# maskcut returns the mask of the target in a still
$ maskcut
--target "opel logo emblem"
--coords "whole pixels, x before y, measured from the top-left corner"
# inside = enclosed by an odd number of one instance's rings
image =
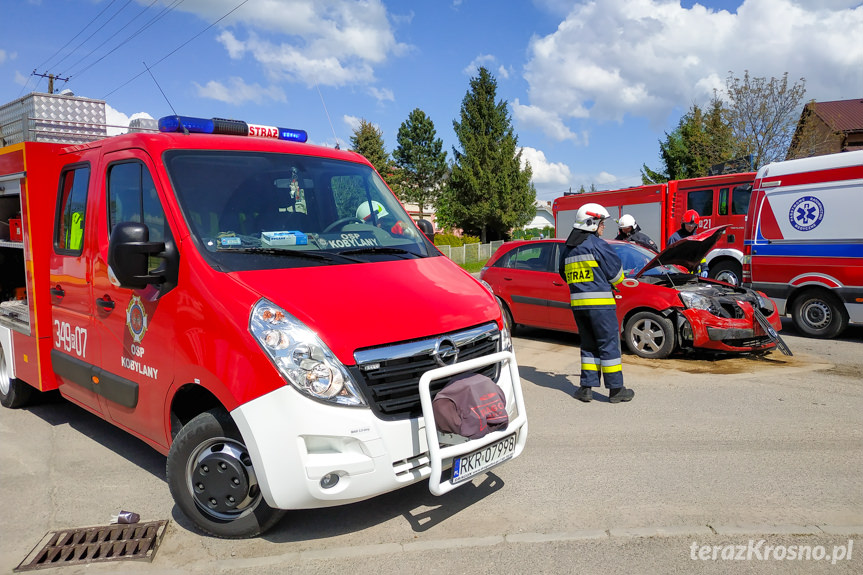
[[[450,339],[441,339],[436,342],[435,348],[432,354],[439,366],[453,365],[457,362],[458,354],[458,348]]]

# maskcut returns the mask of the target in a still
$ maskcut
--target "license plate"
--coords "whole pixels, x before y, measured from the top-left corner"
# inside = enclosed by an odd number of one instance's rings
[[[453,463],[451,484],[456,484],[467,480],[509,459],[514,455],[516,443],[516,435],[512,434],[494,443],[466,455],[457,457]]]

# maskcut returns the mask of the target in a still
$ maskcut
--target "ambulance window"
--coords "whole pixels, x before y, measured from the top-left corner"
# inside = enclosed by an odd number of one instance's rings
[[[699,213],[700,216],[708,216],[712,215],[713,199],[713,189],[708,189],[706,190],[700,190],[689,192],[687,196],[687,209],[692,209]]]
[[[149,231],[149,240],[155,242],[166,242],[169,236],[166,219],[152,178],[145,166],[139,162],[126,162],[109,166],[108,179],[109,235],[117,223],[129,221],[146,224]],[[157,266],[162,260],[156,257],[151,257],[150,270]]]
[[[752,185],[748,184],[735,187],[732,193],[732,215],[746,215],[748,212],[752,189]]]
[[[64,172],[61,178],[58,212],[58,216],[56,220],[54,244],[58,251],[81,253],[83,244],[83,236],[85,221],[88,185],[90,172],[88,165]]]

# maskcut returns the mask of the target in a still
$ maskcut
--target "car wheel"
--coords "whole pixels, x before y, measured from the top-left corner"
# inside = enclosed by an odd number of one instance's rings
[[[0,404],[5,407],[10,408],[18,408],[26,405],[32,396],[35,389],[26,383],[15,378],[11,378],[8,373],[7,363],[4,349],[0,346]]]
[[[624,330],[624,336],[628,349],[633,353],[641,357],[655,359],[662,359],[668,357],[676,346],[674,329],[672,321],[667,318],[652,312],[643,311],[635,314],[627,320]]]
[[[742,273],[742,267],[737,261],[723,261],[710,266],[709,277],[721,281],[728,283],[735,286],[739,286],[741,281]]]
[[[223,538],[241,538],[257,536],[276,524],[285,512],[267,506],[263,498],[250,457],[239,432],[230,416],[222,410],[212,410],[198,415],[181,428],[173,442],[167,460],[167,478],[170,491],[178,508],[204,532]]]
[[[811,289],[804,292],[794,300],[792,308],[792,319],[797,329],[803,334],[811,337],[822,338],[832,338],[838,336],[847,326],[849,319],[846,309],[836,297],[827,290]]]
[[[499,298],[497,298],[503,315],[504,324],[507,329],[512,336],[516,330],[516,325],[513,320],[511,312],[506,304]]]

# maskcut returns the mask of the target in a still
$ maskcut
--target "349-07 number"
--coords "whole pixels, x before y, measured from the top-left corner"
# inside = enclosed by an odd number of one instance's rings
[[[86,329],[77,326],[73,327],[69,323],[56,320],[54,321],[55,333],[55,339],[54,344],[57,349],[62,349],[67,352],[75,352],[78,357],[86,358],[86,349],[88,334]]]

